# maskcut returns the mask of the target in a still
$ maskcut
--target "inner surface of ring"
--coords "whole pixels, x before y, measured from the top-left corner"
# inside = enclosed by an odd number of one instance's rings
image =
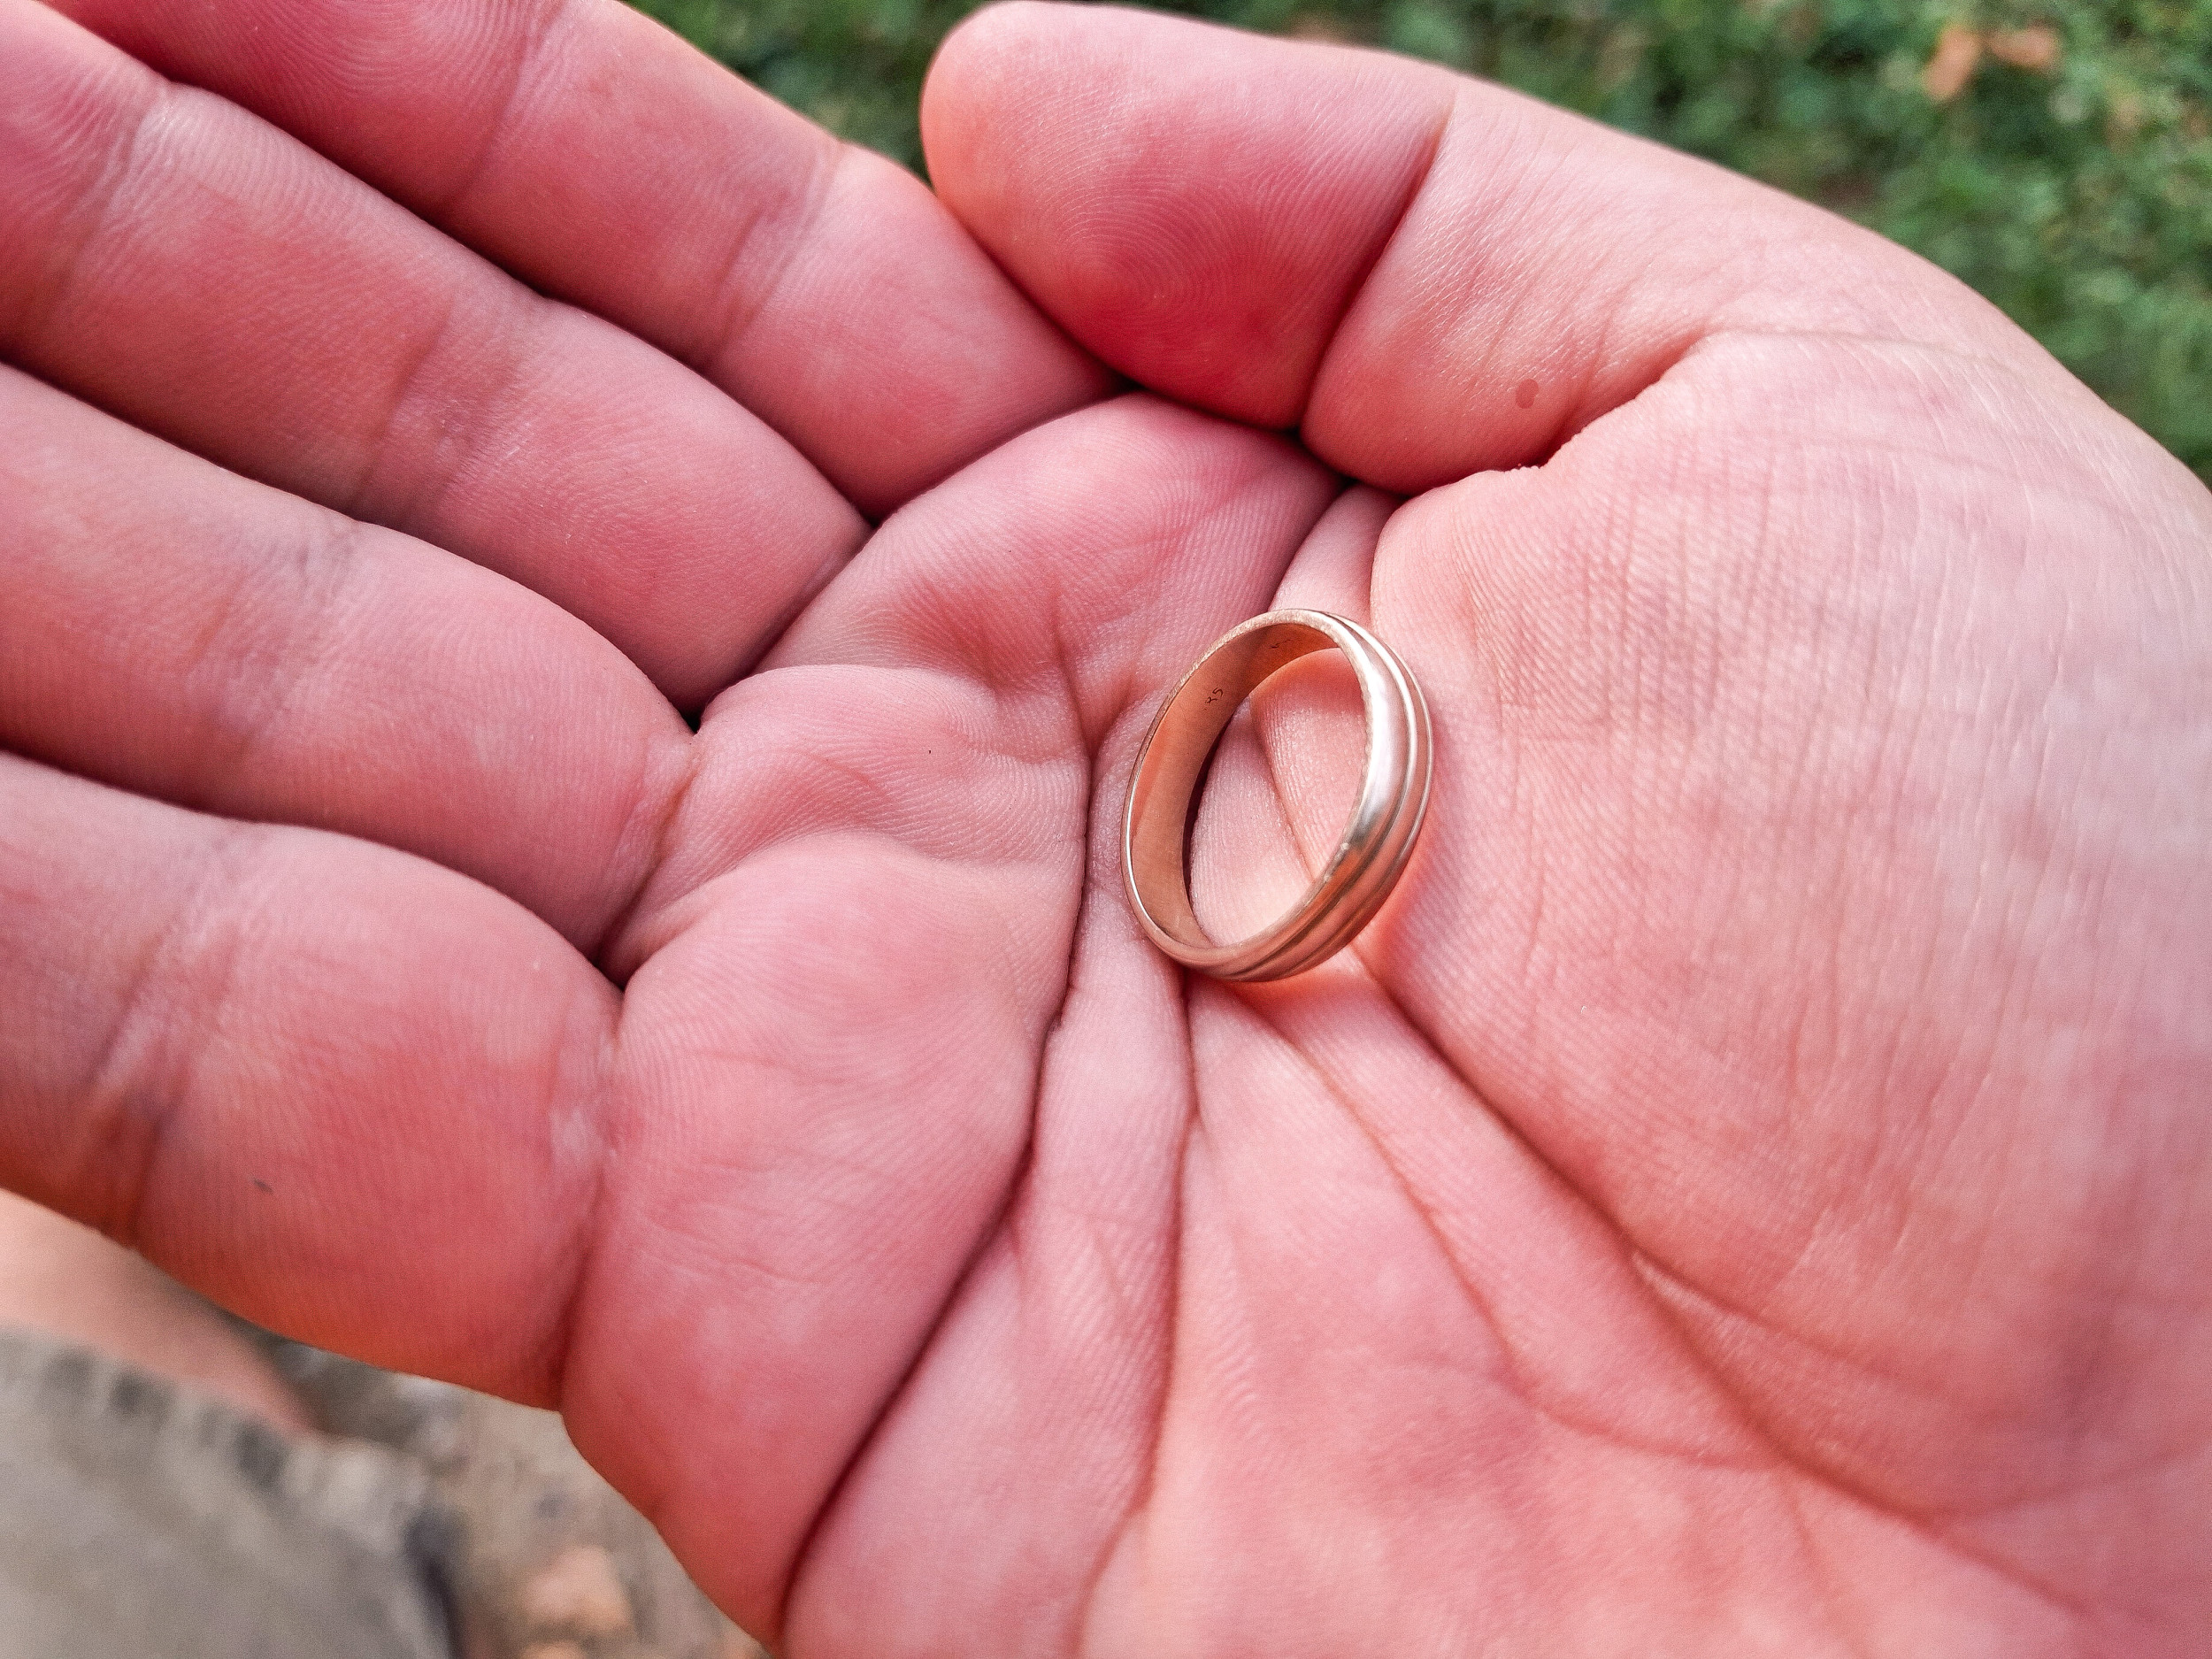
[[[1133,869],[1156,924],[1186,946],[1204,950],[1222,946],[1202,928],[1192,907],[1185,857],[1197,787],[1217,745],[1243,702],[1277,672],[1304,657],[1339,648],[1329,635],[1305,624],[1285,622],[1254,630],[1226,643],[1202,664],[1164,711],[1153,739],[1147,796],[1134,804],[1130,847]]]

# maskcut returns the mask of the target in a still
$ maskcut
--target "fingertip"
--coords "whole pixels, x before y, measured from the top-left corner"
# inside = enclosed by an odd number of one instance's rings
[[[1028,88],[1041,80],[1056,83],[1067,79],[1053,60],[1070,45],[1069,31],[1081,29],[1082,19],[1062,16],[1068,9],[1032,0],[997,0],[964,18],[941,41],[923,83],[918,115],[926,165],[937,194],[949,204],[954,195],[972,207],[979,218],[995,224],[1005,219],[1010,196],[1020,183],[1010,165],[1034,133],[1040,111]]]
[[[920,117],[926,153],[934,160],[937,151],[932,138],[933,122],[940,124],[940,141],[965,129],[958,124],[980,102],[987,101],[987,91],[1025,46],[1049,50],[1051,44],[1050,21],[1063,8],[1028,0],[996,0],[969,13],[951,28],[941,41],[929,68],[921,94]]]
[[[1242,420],[1278,428],[1297,423],[1327,339],[1417,183],[1451,102],[1452,78],[1424,65],[1331,46],[1252,36],[1216,26],[1117,9],[1014,2],[978,13],[946,42],[924,98],[924,136],[940,196],[1042,307],[1094,353],[1149,388]]]

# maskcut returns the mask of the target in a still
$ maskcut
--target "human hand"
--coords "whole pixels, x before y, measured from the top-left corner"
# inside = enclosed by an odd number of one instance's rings
[[[2212,1484],[2212,863],[2201,822],[2212,789],[2212,499],[1983,303],[1891,246],[1739,180],[1427,67],[1097,10],[990,12],[949,45],[924,112],[941,208],[894,169],[826,142],[616,6],[67,0],[105,46],[25,0],[0,0],[0,353],[28,371],[0,380],[0,1179],[107,1229],[251,1317],[378,1361],[549,1403],[733,1614],[798,1653],[2177,1653],[2207,1625]],[[1137,934],[1118,889],[1120,791],[1156,698],[1220,630],[1279,602],[1366,617],[1422,678],[1438,732],[1430,826],[1396,898],[1348,954],[1279,986],[1187,985]],[[1198,853],[1224,929],[1263,910],[1333,837],[1358,731],[1319,666],[1271,693],[1215,770]]]

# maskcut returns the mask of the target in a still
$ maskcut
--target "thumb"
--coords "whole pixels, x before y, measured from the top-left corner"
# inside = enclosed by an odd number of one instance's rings
[[[1640,393],[1703,337],[1725,330],[1879,334],[2039,362],[2057,380],[2064,375],[1993,308],[1917,257],[1835,217],[1716,167],[1466,77],[1367,50],[1244,35],[1224,28],[1108,8],[1014,3],[978,14],[947,42],[924,96],[923,133],[939,193],[1015,279],[1079,342],[1153,389],[1263,426],[1302,426],[1309,447],[1342,471],[1402,493],[1540,458],[1584,426]]]

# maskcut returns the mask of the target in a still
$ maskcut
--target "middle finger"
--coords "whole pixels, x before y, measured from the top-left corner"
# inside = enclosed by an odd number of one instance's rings
[[[681,787],[693,745],[682,722],[629,662],[574,618],[499,577],[384,528],[364,526],[193,457],[19,373],[0,366],[0,518],[11,531],[0,572],[0,747],[116,787],[224,817],[338,831],[437,861],[514,897],[588,950],[649,870],[657,826]]]
[[[864,521],[800,454],[749,411],[685,367],[601,319],[542,298],[278,130],[219,99],[173,85],[33,0],[0,0],[0,356],[221,464],[364,519],[396,527],[516,579],[566,608],[626,650],[680,706],[695,706],[729,681],[864,534]]]

